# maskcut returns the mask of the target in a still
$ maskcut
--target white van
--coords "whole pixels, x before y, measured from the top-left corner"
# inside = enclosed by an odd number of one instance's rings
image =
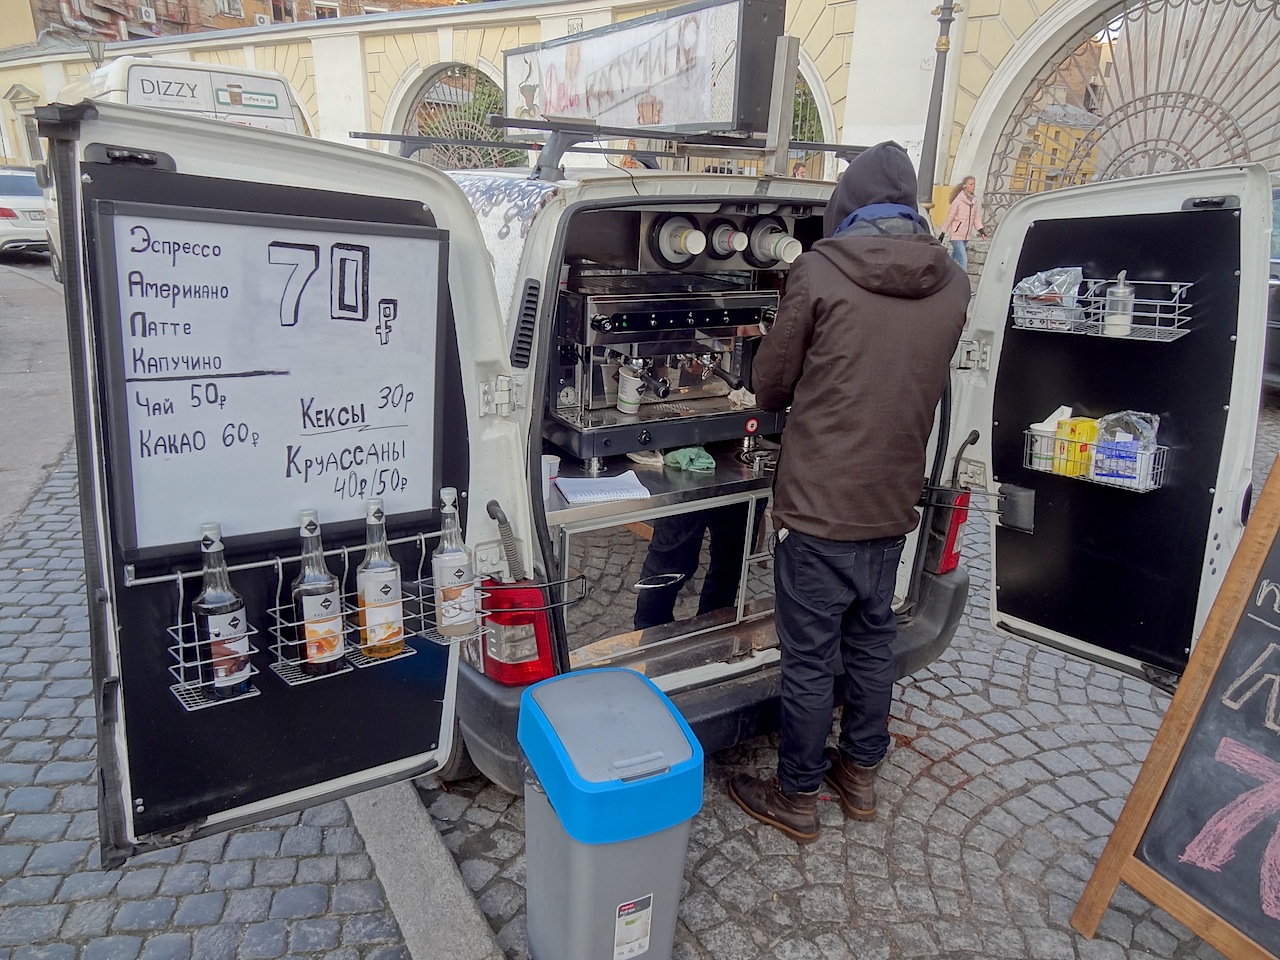
[[[278,72],[233,68],[191,61],[174,61],[123,55],[62,88],[55,97],[57,103],[78,103],[85,100],[142,106],[292,134],[311,135],[311,123],[288,79]],[[57,203],[52,182],[42,164],[37,166],[37,174],[45,190],[46,230],[54,278],[61,281],[62,270]]]
[[[522,784],[516,728],[522,694],[538,679],[603,665],[641,670],[670,696],[710,753],[778,725],[780,654],[774,628],[768,506],[781,420],[739,393],[760,328],[788,280],[783,233],[807,248],[819,238],[832,184],[775,177],[623,169],[442,172],[432,167],[343,145],[198,122],[176,113],[102,103],[46,117],[61,185],[74,195],[77,256],[67,260],[80,481],[103,788],[103,864],[423,772],[459,777],[477,768],[509,791]],[[923,523],[905,551],[898,582],[897,672],[905,677],[946,650],[966,609],[969,580],[960,548],[967,501],[992,512],[990,620],[1001,629],[1162,681],[1182,671],[1247,519],[1265,324],[1270,184],[1263,168],[1238,166],[1065,189],[1016,204],[996,229],[921,486]],[[391,549],[402,569],[407,640],[403,654],[371,661],[353,651],[324,676],[300,676],[290,660],[289,586],[299,567],[298,510],[318,507],[329,567],[349,594],[364,550],[365,499],[382,497]],[[222,699],[181,678],[192,643],[191,601],[200,588],[200,524],[221,522],[232,586],[245,597],[252,676],[246,692]],[[1116,476],[1066,446],[1039,462],[1030,427],[1064,405],[1083,418],[1134,410],[1160,416],[1158,448],[1136,452],[1132,476]],[[430,576],[442,487],[453,487],[482,588],[480,633],[453,643],[433,630]],[[700,523],[711,513],[738,526],[731,599],[704,611],[697,598],[712,564],[703,551],[695,573],[642,565],[662,526]],[[1080,268],[1079,299],[1047,315],[1014,305],[1017,281],[1057,268]],[[1100,293],[1124,269],[1144,292],[1125,336],[1103,335]],[[716,469],[694,475],[642,454],[703,444]],[[589,480],[605,494],[572,503],[542,476],[544,455],[558,456],[558,477]],[[670,622],[635,626],[642,594],[681,587]],[[623,365],[646,387],[638,406],[619,402]],[[625,499],[609,492],[631,470],[644,488]]]
[[[174,61],[123,55],[62,89],[56,98],[59,103],[76,103],[86,99],[143,106],[294,134],[310,135],[311,129],[306,113],[287,79],[279,72],[244,69],[191,61]]]

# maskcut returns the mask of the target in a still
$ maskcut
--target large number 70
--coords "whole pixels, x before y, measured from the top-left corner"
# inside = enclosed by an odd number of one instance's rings
[[[368,320],[370,247],[344,243],[335,243],[330,246],[330,315],[332,319],[363,321]],[[291,268],[281,295],[279,314],[281,326],[296,326],[299,319],[302,294],[318,270],[320,261],[320,246],[313,244],[274,241],[268,244],[268,263]]]

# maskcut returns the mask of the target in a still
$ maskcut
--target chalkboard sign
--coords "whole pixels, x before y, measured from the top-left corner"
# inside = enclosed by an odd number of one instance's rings
[[[1074,926],[1091,937],[1119,881],[1125,881],[1231,957],[1275,958],[1280,952],[1280,542],[1280,470],[1274,467],[1173,701],[1115,829],[1073,916]]]
[[[118,534],[126,551],[190,544],[201,521],[219,520],[227,537],[289,529],[302,507],[318,508],[322,523],[361,519],[366,497],[383,497],[388,515],[422,513],[433,505],[435,469],[434,398],[440,344],[446,245],[444,232],[426,227],[109,201],[96,204],[97,234],[104,243],[100,301],[106,310],[107,393]]]

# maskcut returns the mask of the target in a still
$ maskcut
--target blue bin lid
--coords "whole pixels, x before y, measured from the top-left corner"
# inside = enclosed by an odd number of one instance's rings
[[[535,684],[522,695],[517,737],[531,768],[569,835],[583,843],[619,842],[654,833],[693,817],[701,807],[703,754],[700,744],[674,705],[651,681],[631,669],[605,668],[572,673]]]

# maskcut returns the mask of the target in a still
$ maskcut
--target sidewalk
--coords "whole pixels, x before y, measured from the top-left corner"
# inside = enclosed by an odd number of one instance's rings
[[[138,857],[120,870],[102,871],[97,851],[94,702],[90,675],[80,527],[73,457],[67,456],[0,542],[0,800],[0,960],[246,960],[281,957],[369,960],[492,960],[500,957],[485,923],[409,785],[403,784],[314,808],[245,829]]]
[[[693,821],[674,960],[885,960],[911,957],[983,960],[1217,960],[1221,955],[1194,937],[1182,924],[1123,887],[1117,894],[1095,941],[1085,940],[1070,927],[1069,918],[1137,775],[1170,699],[1141,680],[992,631],[986,620],[991,567],[979,550],[987,529],[983,516],[973,514],[965,558],[973,583],[970,604],[953,645],[942,658],[898,687],[890,725],[893,745],[879,782],[879,816],[871,823],[848,822],[828,789],[823,790],[820,840],[806,847],[749,818],[726,796],[725,783],[736,772],[774,771],[778,736],[762,737],[707,759],[703,809]],[[423,800],[510,960],[528,960],[522,843],[524,804],[480,779],[440,789],[424,784]]]
[[[1092,941],[1071,929],[1070,917],[1123,805],[1171,698],[1140,679],[995,632],[988,622],[991,576],[986,515],[972,513],[964,558],[973,581],[970,603],[954,643],[942,658],[898,687],[891,725],[894,746],[881,777],[879,816],[871,823],[846,822],[837,803],[825,796],[820,841],[805,847],[746,817],[726,795],[724,783],[735,772],[771,771],[776,763],[777,736],[763,737],[707,759],[704,808],[693,821],[674,960],[882,960],[911,957],[984,960],[1220,960],[1221,954],[1122,884]],[[442,788],[427,780],[420,786],[424,802],[510,960],[528,960],[523,835],[524,804],[479,778]],[[1259,492],[1280,448],[1280,409],[1267,405],[1261,411],[1254,463],[1254,492]]]

